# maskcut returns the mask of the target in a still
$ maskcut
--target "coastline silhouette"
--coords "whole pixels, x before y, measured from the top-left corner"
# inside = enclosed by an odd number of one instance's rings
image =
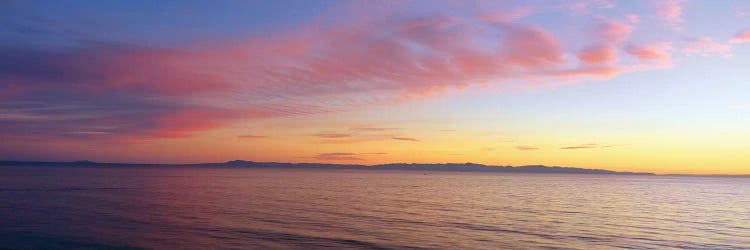
[[[576,174],[608,174],[631,175],[654,175],[653,173],[639,172],[624,172],[600,169],[591,169],[581,168],[537,165],[515,166],[506,166],[488,165],[472,163],[396,163],[369,165],[357,164],[309,163],[271,162],[260,162],[240,160],[226,161],[228,162],[212,163],[178,164],[159,164],[137,163],[103,163],[88,161],[58,162],[26,161],[0,161],[0,166],[44,166],[53,167],[57,166],[64,167],[226,167],[249,168],[291,168],[314,169],[347,169],[370,170],[402,170],[425,171],[450,171],[473,172],[496,172],[519,173],[553,173]]]

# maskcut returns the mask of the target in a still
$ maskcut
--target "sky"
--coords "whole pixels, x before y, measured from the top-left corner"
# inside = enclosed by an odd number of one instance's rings
[[[5,1],[0,1],[0,159],[52,161],[89,160],[103,162],[164,163],[218,162],[237,159],[260,161],[346,163],[362,164],[471,162],[498,165],[544,165],[686,174],[750,174],[750,23],[750,1],[645,0],[641,1],[590,0],[576,1],[331,1]]]

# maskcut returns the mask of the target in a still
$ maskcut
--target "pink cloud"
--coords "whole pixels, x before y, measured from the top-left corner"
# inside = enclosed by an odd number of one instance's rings
[[[581,62],[588,65],[605,64],[609,64],[614,62],[617,60],[616,49],[609,47],[592,47],[594,48],[589,48],[579,53],[578,57]]]
[[[636,24],[640,23],[641,19],[639,15],[633,14],[627,14],[625,17],[625,18],[628,22],[632,24]]]
[[[738,34],[732,38],[729,42],[733,44],[737,44],[746,43],[750,42],[750,30],[746,30]]]
[[[591,79],[598,80],[611,78],[623,73],[636,70],[636,66],[627,66],[629,67],[622,66],[600,65],[586,65],[581,68],[570,70],[563,70],[552,72],[548,72],[549,75],[558,79],[553,83],[545,82],[536,85],[530,84],[521,87],[526,88],[553,87],[567,85],[574,83],[579,79]]]
[[[616,7],[615,1],[607,0],[584,0],[580,1],[563,1],[562,7],[565,11],[574,15],[578,15],[587,14],[597,9],[607,9]]]
[[[503,29],[508,33],[508,38],[503,42],[504,52],[500,58],[507,62],[528,69],[533,69],[540,67],[550,66],[563,63],[563,57],[564,53],[557,39],[550,33],[539,28],[535,27],[516,25],[504,25]]]
[[[656,11],[658,16],[672,27],[676,28],[683,22],[684,6],[687,2],[687,0],[657,0],[656,7]]]
[[[157,118],[157,127],[156,136],[161,137],[183,137],[197,131],[201,131],[213,129],[220,127],[221,125],[213,114],[208,112],[194,111],[185,111],[181,112],[169,113]]]
[[[449,16],[436,16],[428,18],[423,18],[412,20],[404,21],[399,24],[400,28],[403,32],[407,32],[415,30],[419,30],[427,28],[430,29],[443,29],[451,27],[456,25],[462,22],[460,18]]]
[[[457,84],[449,86],[447,85],[428,85],[408,88],[403,90],[399,98],[406,101],[414,101],[433,97],[447,92],[453,90],[460,89],[464,89],[470,86],[472,84],[466,83],[462,84]]]
[[[671,44],[665,43],[653,43],[655,44],[639,45],[632,45],[626,48],[626,52],[631,55],[634,56],[640,60],[645,61],[667,62],[671,62],[671,55],[669,52],[672,48]]]
[[[54,92],[59,103],[85,103],[87,107],[67,112],[79,114],[91,113],[92,117],[69,122],[69,131],[88,131],[75,127],[79,123],[112,126],[107,132],[117,135],[163,137],[182,137],[223,127],[241,120],[355,110],[365,107],[430,97],[449,91],[489,83],[503,86],[518,83],[526,87],[536,87],[538,82],[558,82],[571,83],[583,78],[610,78],[627,71],[632,65],[616,65],[616,47],[627,39],[632,31],[631,24],[604,20],[596,29],[594,38],[580,43],[594,45],[578,54],[579,61],[567,56],[576,52],[568,51],[554,34],[540,27],[518,22],[517,18],[529,14],[521,10],[514,12],[462,16],[438,14],[415,18],[386,15],[387,19],[365,12],[349,21],[330,23],[323,21],[306,24],[301,28],[258,37],[209,43],[178,49],[129,48],[95,45],[62,53],[47,53],[14,51],[2,54],[15,63],[13,68],[18,70],[0,75],[0,90],[10,90],[17,96],[48,98],[45,93]],[[636,47],[628,52],[644,60],[663,60],[666,56],[657,47]],[[110,114],[101,114],[97,108],[105,105]]]
[[[597,41],[604,44],[619,44],[625,41],[630,35],[633,29],[633,27],[629,24],[609,20],[605,20],[600,23],[596,29],[595,33]]]
[[[155,118],[155,124],[153,125],[152,132],[147,135],[151,136],[172,138],[179,137],[185,137],[197,132],[215,129],[222,127],[227,120],[234,120],[238,117],[257,118],[265,117],[273,115],[263,111],[237,110],[228,111],[206,110],[185,110],[166,113]]]
[[[593,41],[594,45],[590,46],[577,54],[579,61],[584,65],[588,66],[595,65],[610,64],[617,61],[617,46],[624,42],[629,37],[633,30],[632,23],[637,23],[637,21],[627,21],[631,23],[624,23],[611,20],[599,20],[598,23],[593,32]],[[583,70],[588,71],[588,69]]]
[[[477,19],[486,22],[504,23],[512,21],[516,19],[524,17],[529,16],[532,12],[531,8],[525,7],[527,8],[519,8],[507,11],[502,11],[490,12],[484,13],[478,16]]]
[[[729,45],[718,43],[707,37],[701,38],[692,38],[686,39],[686,43],[681,50],[689,55],[710,56],[719,56],[727,58],[732,56],[732,47]]]
[[[106,56],[100,61],[101,65],[97,66],[102,76],[98,82],[84,82],[86,88],[101,89],[106,91],[128,89],[142,89],[172,95],[180,95],[194,93],[216,92],[229,89],[230,84],[220,72],[213,72],[202,69],[203,63],[194,59],[202,55],[193,52],[185,51],[176,51],[142,49],[138,50],[130,50],[119,55]]]

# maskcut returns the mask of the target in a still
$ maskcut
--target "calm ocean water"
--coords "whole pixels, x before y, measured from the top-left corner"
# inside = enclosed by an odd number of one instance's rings
[[[643,249],[750,249],[750,179],[685,177],[473,173],[392,171],[198,168],[83,168],[0,167],[0,248],[41,249],[58,248],[97,249],[103,248],[130,249],[306,249],[317,248],[380,249]]]

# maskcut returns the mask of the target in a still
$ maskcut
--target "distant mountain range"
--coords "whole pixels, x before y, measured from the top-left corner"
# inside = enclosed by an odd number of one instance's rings
[[[245,168],[293,168],[316,169],[350,169],[373,170],[401,170],[424,171],[453,171],[476,172],[496,172],[519,173],[553,173],[576,174],[607,174],[630,175],[654,175],[653,173],[631,172],[620,172],[607,170],[535,165],[512,167],[514,166],[498,166],[469,163],[449,163],[433,164],[399,163],[372,165],[342,164],[314,163],[259,162],[239,160],[220,163],[176,164],[144,164],[122,163],[101,163],[88,161],[58,162],[16,161],[0,161],[0,166],[46,166],[53,167],[57,166],[64,167],[222,167]]]

